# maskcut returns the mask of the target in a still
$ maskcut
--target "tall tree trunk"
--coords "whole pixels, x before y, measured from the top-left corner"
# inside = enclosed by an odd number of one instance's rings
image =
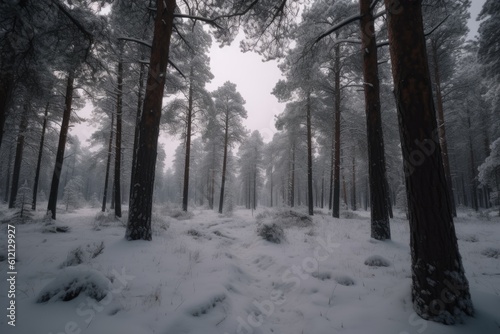
[[[356,187],[356,161],[354,153],[354,151],[353,150],[352,165],[352,192],[351,196],[352,200],[351,206],[353,211],[355,211],[357,210],[357,206]]]
[[[322,210],[324,207],[324,171],[323,174],[321,181],[321,202],[320,206]]]
[[[479,210],[477,194],[477,186],[476,175],[475,160],[473,146],[473,142],[471,124],[471,120],[469,110],[467,106],[468,133],[469,158],[469,164],[471,176],[470,183],[470,187],[471,201],[472,207],[475,211]]]
[[[115,209],[115,189],[114,174],[113,176],[113,181],[111,189],[112,189],[111,194],[110,209],[113,210]]]
[[[334,173],[335,157],[335,137],[334,133],[332,133],[331,142],[330,163],[330,174],[329,195],[329,210],[332,210],[333,198]],[[335,116],[333,116],[332,119],[332,129],[335,129]]]
[[[290,166],[290,179],[289,184],[290,188],[289,195],[289,204],[293,209],[295,202],[294,204],[295,194],[295,149],[296,151],[295,144],[295,140],[293,140],[292,143],[291,151],[292,154]]]
[[[104,185],[103,196],[101,212],[105,212],[106,209],[109,179],[110,169],[112,154],[113,133],[114,131],[114,113],[111,113],[111,117],[110,134],[109,138],[108,147],[107,159],[105,176]]]
[[[71,113],[73,92],[74,88],[74,72],[72,69],[68,74],[65,98],[65,108],[63,113],[63,117],[56,156],[55,164],[52,178],[51,187],[47,209],[51,214],[52,219],[56,220],[56,208],[61,172],[64,161],[64,155],[68,132]]]
[[[6,179],[4,195],[4,200],[3,198],[4,203],[8,203],[9,199],[10,179],[11,174],[11,170],[13,151],[13,145],[10,145],[9,149],[8,147],[9,152],[7,166]]]
[[[5,42],[0,61],[0,149],[3,141],[4,128],[8,112],[9,105],[12,97],[12,93],[14,89],[14,65],[16,58],[15,51],[10,42],[11,40],[15,40],[15,37],[10,34],[4,37]]]
[[[212,164],[210,173],[211,177],[210,186],[209,205],[209,207],[212,211],[214,209],[215,189],[215,141],[213,145],[212,158]]]
[[[308,211],[311,216],[314,214],[313,209],[314,211],[313,194],[313,187],[312,154],[312,140],[311,117],[311,110],[310,93],[308,93],[307,98],[306,110],[307,112],[306,118],[307,136],[307,148],[308,152],[307,161],[307,166],[308,188],[308,194],[307,198],[308,202]]]
[[[141,118],[141,114],[143,101],[142,91],[143,93],[144,83],[145,65],[141,62],[140,67],[138,83],[138,95],[136,113],[136,117],[134,131],[134,139],[132,156],[131,175],[131,179],[135,172],[135,166],[137,165],[136,161],[137,157],[137,153],[139,134],[139,126]],[[131,201],[130,195],[133,193],[130,192],[129,197],[129,204]]]
[[[225,121],[224,143],[224,147],[223,164],[222,168],[221,187],[220,195],[219,208],[218,212],[221,214],[223,213],[223,208],[225,185],[226,174],[227,164],[228,142],[229,132],[229,110],[226,110]]]
[[[371,4],[372,0],[360,0],[360,9],[361,17],[360,24],[362,40],[365,108],[367,127],[368,158],[371,205],[371,237],[380,240],[391,239],[388,209],[389,202],[388,195],[383,135],[381,115],[380,98],[380,87],[378,73],[378,63],[377,48],[375,36],[374,19]]]
[[[46,127],[48,119],[48,113],[50,102],[47,102],[45,110],[42,128],[38,155],[33,188],[32,199],[32,210],[35,211],[36,209],[38,189],[39,179],[41,167],[44,145]]]
[[[19,132],[17,138],[16,153],[14,163],[14,167],[12,179],[11,192],[9,202],[9,208],[14,208],[16,204],[17,194],[18,191],[20,174],[24,148],[24,144],[26,132],[28,124],[28,115],[30,108],[29,101],[27,101],[24,106],[19,127]]]
[[[270,180],[270,207],[273,207],[273,165],[271,165]]]
[[[191,66],[190,73],[190,80],[188,98],[187,122],[186,137],[185,157],[184,172],[183,195],[182,200],[182,207],[183,211],[187,211],[188,205],[189,188],[190,166],[190,159],[191,141],[192,123],[193,101],[193,66]]]
[[[466,192],[465,183],[463,174],[461,174],[462,191],[463,195],[464,206],[468,207],[468,200]]]
[[[340,206],[340,120],[341,112],[340,73],[340,48],[338,44],[335,48],[334,78],[335,84],[335,127],[334,131],[335,145],[334,179],[333,192],[332,217],[339,218]],[[338,33],[337,36],[338,39]]]
[[[157,1],[156,15],[154,27],[154,31],[145,97],[139,125],[139,133],[136,160],[134,161],[133,174],[131,178],[131,190],[129,208],[129,216],[127,224],[126,235],[126,240],[151,240],[152,236],[151,225],[151,220],[157,149],[164,88],[167,64],[169,58],[170,38],[172,33],[174,13],[176,6],[176,0]]]
[[[438,143],[436,115],[432,98],[432,88],[427,57],[421,10],[422,1],[398,0],[398,6],[394,6],[392,0],[385,0],[388,16],[388,27],[392,69],[403,156],[409,212],[412,267],[412,296],[413,306],[417,314],[425,319],[453,324],[463,314],[470,315],[474,313],[467,280],[459,253],[442,159],[442,155]],[[427,145],[433,148],[425,158],[417,161],[411,154],[420,150],[422,145]]]
[[[257,181],[256,183],[257,175],[257,167],[255,163],[254,167],[253,184],[253,209],[256,210],[257,204],[257,194],[256,189]]]
[[[123,88],[123,69],[122,50],[123,46],[120,45],[118,66],[117,71],[117,91],[116,114],[116,123],[115,146],[115,153],[114,176],[114,203],[115,217],[119,218],[122,216],[121,203],[121,171],[122,149],[122,120],[123,110],[122,106]]]
[[[434,76],[436,97],[437,107],[437,114],[439,137],[439,141],[441,148],[443,162],[446,180],[448,187],[448,191],[450,199],[452,213],[453,217],[457,217],[456,207],[454,198],[450,167],[448,153],[448,152],[445,123],[444,118],[444,111],[439,64],[437,56],[437,47],[432,44],[432,49],[434,68]]]
[[[342,173],[342,184],[343,196],[343,200],[346,206],[346,208],[348,208],[347,191],[346,183],[345,178],[345,173]]]

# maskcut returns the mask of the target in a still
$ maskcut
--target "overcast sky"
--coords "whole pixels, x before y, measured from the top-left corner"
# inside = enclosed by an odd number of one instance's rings
[[[250,131],[259,130],[267,143],[276,131],[274,127],[274,116],[282,112],[285,104],[280,104],[271,92],[276,83],[281,77],[281,73],[277,67],[277,61],[262,62],[261,57],[254,53],[242,53],[239,48],[239,40],[237,39],[228,47],[220,48],[215,42],[210,51],[210,63],[212,72],[215,77],[208,86],[208,90],[215,90],[225,82],[230,81],[237,85],[237,89],[246,101],[245,107],[248,113],[248,117],[244,124]],[[471,10],[471,16],[468,23],[470,31],[467,37],[472,40],[476,34],[480,23],[475,20],[486,0],[472,0]],[[165,145],[167,156],[166,165],[170,167],[175,148],[179,145],[179,141],[165,133],[161,133],[160,142]],[[74,127],[84,146],[86,139],[90,137],[91,132],[89,128],[84,125]]]

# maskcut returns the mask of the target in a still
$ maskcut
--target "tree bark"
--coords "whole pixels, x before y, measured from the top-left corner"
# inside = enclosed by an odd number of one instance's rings
[[[74,88],[74,72],[72,69],[68,74],[65,99],[65,108],[63,113],[63,117],[56,156],[56,159],[53,174],[47,209],[51,214],[52,219],[56,220],[56,209],[59,185],[62,167],[64,162],[64,155],[68,132],[71,113],[73,92]]]
[[[108,150],[106,168],[104,184],[103,196],[101,212],[105,212],[106,209],[109,179],[110,167],[111,163],[112,151],[113,136],[114,128],[114,113],[111,113],[111,117],[110,134],[108,145]]]
[[[306,116],[307,138],[307,148],[308,152],[307,161],[307,166],[308,188],[308,194],[307,198],[308,202],[308,212],[311,216],[314,214],[313,209],[314,211],[313,194],[313,181],[312,158],[312,140],[311,117],[311,111],[310,92],[307,96],[306,107],[307,114]]]
[[[363,61],[364,86],[365,108],[367,127],[368,157],[368,166],[371,203],[371,237],[375,239],[384,240],[391,239],[388,209],[389,200],[388,195],[383,135],[381,115],[380,98],[380,87],[378,73],[378,61],[377,48],[375,36],[374,19],[373,13],[371,7],[371,0],[360,0],[360,9],[361,17],[360,21]]]
[[[341,112],[340,73],[340,46],[337,44],[335,48],[335,61],[334,65],[335,71],[334,75],[335,87],[335,127],[334,131],[335,141],[335,152],[334,173],[333,196],[332,212],[332,216],[339,219],[340,205],[340,120]],[[337,36],[338,39],[338,33]]]
[[[442,93],[441,84],[440,72],[438,60],[437,55],[437,48],[434,46],[432,46],[432,50],[434,67],[434,77],[436,97],[437,107],[438,124],[437,124],[439,132],[439,141],[441,148],[443,162],[446,179],[448,187],[448,191],[450,199],[451,207],[453,217],[457,217],[456,207],[454,197],[453,187],[450,168],[447,143],[445,122],[444,119],[444,110]]]
[[[12,97],[12,93],[14,89],[14,64],[16,59],[16,55],[14,50],[10,42],[10,38],[16,38],[9,35],[5,37],[6,42],[5,47],[2,51],[2,55],[6,55],[0,60],[1,67],[0,68],[0,149],[3,141],[4,128],[8,112],[9,105]]]
[[[471,201],[472,207],[476,212],[479,210],[477,194],[477,186],[476,175],[475,160],[473,146],[473,140],[472,135],[471,122],[470,113],[468,107],[467,108],[468,132],[469,159],[470,174],[470,187]]]
[[[226,110],[225,121],[224,143],[224,147],[223,164],[222,168],[221,187],[220,195],[219,208],[218,212],[220,214],[224,213],[223,212],[224,192],[225,188],[226,171],[227,165],[228,140],[229,132],[229,110]]]
[[[12,146],[8,148],[9,152],[7,166],[6,179],[4,195],[4,200],[3,198],[4,203],[8,203],[9,199],[10,179],[11,174],[11,170],[13,151],[13,145],[10,145]]]
[[[116,123],[115,146],[115,153],[114,176],[114,203],[115,217],[119,218],[122,216],[121,203],[121,171],[122,149],[122,112],[123,82],[123,69],[122,50],[123,46],[120,45],[118,66],[117,71],[117,91],[116,114]]]
[[[151,240],[152,236],[151,225],[151,220],[157,149],[164,88],[167,64],[169,58],[170,38],[172,33],[174,13],[176,6],[176,0],[157,1],[157,6],[153,38],[146,90],[139,126],[139,133],[136,159],[134,163],[134,172],[131,178],[131,189],[129,209],[129,218],[127,223],[126,240]]]
[[[255,163],[254,167],[253,184],[253,210],[256,210],[257,204],[257,191],[256,193],[257,185],[257,166]]]
[[[457,242],[440,148],[438,141],[436,115],[432,98],[433,96],[426,50],[421,8],[422,1],[402,0],[395,6],[392,0],[385,0],[388,16],[388,25],[392,70],[394,82],[405,174],[409,213],[412,263],[412,301],[416,313],[425,319],[451,324],[460,320],[461,315],[473,315],[473,308]],[[427,154],[417,157],[416,152],[421,152],[424,146]]]
[[[295,194],[295,140],[293,140],[292,143],[291,151],[292,155],[290,165],[290,180],[289,185],[290,189],[289,194],[289,204],[293,209],[295,202],[294,204]]]
[[[353,150],[352,165],[352,189],[351,200],[352,198],[351,207],[353,211],[356,211],[357,210],[357,206],[356,187],[356,161],[355,157],[354,152]]]
[[[145,65],[141,62],[140,67],[138,83],[138,95],[136,113],[136,118],[134,130],[134,139],[132,156],[131,179],[135,173],[135,169],[137,157],[137,153],[139,133],[139,126],[141,118],[141,109],[143,101],[143,97],[142,95],[144,84]],[[131,201],[130,195],[133,193],[130,192],[129,197],[129,204]],[[132,186],[132,179],[130,185]]]
[[[39,179],[41,167],[45,137],[46,128],[48,119],[48,112],[50,103],[47,102],[44,114],[44,117],[42,127],[39,149],[36,168],[33,188],[32,201],[32,210],[35,211],[36,209],[38,189]]]
[[[270,207],[273,207],[273,162],[271,166],[270,179]]]
[[[12,179],[11,192],[9,202],[9,208],[14,208],[16,204],[17,194],[18,191],[20,174],[24,148],[24,144],[26,132],[28,124],[28,115],[30,108],[29,101],[25,102],[23,113],[22,112],[19,128],[19,132],[17,138],[16,153],[14,163],[14,167]]]
[[[330,174],[329,195],[329,210],[332,210],[333,198],[334,175],[335,157],[335,137],[334,133],[332,133],[331,142],[330,163]],[[335,129],[335,115],[333,115],[332,120],[332,129]],[[334,112],[335,114],[335,109]]]
[[[183,211],[187,211],[188,205],[189,188],[190,166],[191,137],[193,104],[193,66],[191,66],[190,73],[190,81],[188,97],[187,123],[186,136],[185,161],[183,190],[182,207]]]

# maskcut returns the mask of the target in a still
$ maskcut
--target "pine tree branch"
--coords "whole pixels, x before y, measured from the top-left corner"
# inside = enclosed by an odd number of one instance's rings
[[[127,37],[118,37],[118,40],[123,41],[129,41],[137,43],[145,46],[151,48],[152,46],[151,44],[145,41],[133,38]],[[186,78],[186,77],[180,69],[169,59],[168,62],[185,80]],[[149,65],[149,62],[145,61],[139,60],[139,63]]]
[[[317,43],[334,32],[347,25],[353,22],[360,20],[363,16],[359,14],[356,14],[342,21],[331,28],[322,34],[318,37],[316,39],[313,45]]]

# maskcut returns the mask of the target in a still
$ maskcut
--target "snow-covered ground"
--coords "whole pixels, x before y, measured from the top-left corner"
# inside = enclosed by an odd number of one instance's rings
[[[419,333],[500,333],[500,218],[492,217],[488,220],[469,212],[461,212],[456,221],[457,236],[476,311],[476,317],[466,319],[464,324],[447,326],[425,321],[415,315],[412,309],[410,294],[411,281],[408,222],[401,216],[391,221],[392,241],[381,242],[370,239],[369,212],[357,212],[350,218],[334,219],[325,214],[316,214],[311,222],[298,220],[284,228],[285,240],[278,244],[263,240],[258,234],[256,216],[260,213],[261,222],[271,222],[274,211],[258,210],[254,214],[249,210],[237,209],[230,218],[207,210],[193,210],[194,216],[183,220],[168,217],[167,209],[157,208],[153,241],[124,241],[124,226],[119,222],[96,223],[97,209],[86,208],[70,213],[59,211],[57,225],[67,225],[71,229],[66,233],[51,233],[41,222],[16,225],[16,327],[7,325],[8,292],[6,251],[7,247],[7,224],[1,224],[0,298],[3,314],[0,318],[0,333],[44,334],[77,333],[108,334],[181,333],[281,333],[285,334],[378,333],[410,334]],[[10,214],[3,205],[0,209],[0,220],[5,220]],[[80,295],[69,301],[59,301],[69,292]],[[368,266],[369,259],[389,266]]]

